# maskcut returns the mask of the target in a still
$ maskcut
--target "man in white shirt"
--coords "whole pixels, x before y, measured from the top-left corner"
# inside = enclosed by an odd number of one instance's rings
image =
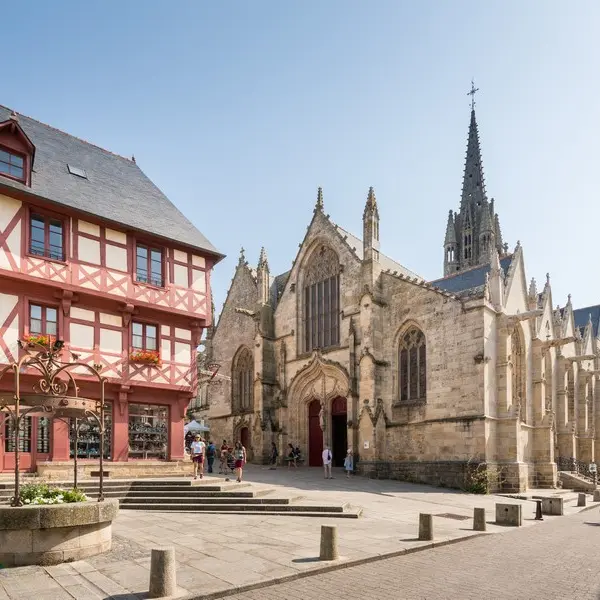
[[[326,445],[322,453],[322,458],[323,462],[324,472],[325,479],[333,479],[331,470],[332,464],[332,454],[330,450],[328,445]]]
[[[198,472],[200,472],[200,478],[203,478],[204,461],[205,451],[205,443],[201,439],[199,435],[196,435],[194,442],[191,445],[191,454],[194,467],[194,478],[198,480]]]

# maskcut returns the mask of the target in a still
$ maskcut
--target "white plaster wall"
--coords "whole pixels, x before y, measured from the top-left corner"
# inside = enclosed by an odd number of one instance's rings
[[[181,342],[175,342],[175,352],[174,361],[177,363],[189,365],[191,361],[191,345]]]
[[[8,325],[7,329],[3,335],[3,339],[6,345],[13,354],[14,359],[17,354],[17,342],[19,335],[19,317],[17,313],[12,321]],[[14,295],[0,293],[0,324],[3,324],[17,304],[19,300],[18,296]],[[6,364],[11,361],[0,347],[0,364]]]
[[[5,196],[0,196],[0,231],[4,231],[22,206],[21,202]],[[19,222],[8,237],[7,242],[9,251],[18,266],[19,264],[21,249],[21,225]],[[12,270],[11,265],[4,249],[0,249],[0,268]]]
[[[72,306],[70,313],[71,318],[80,320],[91,321],[93,322],[95,319],[95,315],[94,311]]]
[[[174,258],[176,261],[188,263],[188,257],[187,253],[179,250],[174,249],[173,251],[174,255]]]
[[[170,361],[171,359],[171,341],[166,339],[162,339],[161,342],[161,359],[164,361]]]
[[[106,267],[112,269],[123,271],[127,271],[127,250],[124,248],[110,244],[106,244]]]
[[[75,323],[70,323],[70,338],[71,346],[78,348],[93,349],[94,345],[94,328],[91,326]]]
[[[171,327],[167,325],[161,325],[161,335],[166,336],[170,336],[171,332]]]
[[[106,240],[116,242],[122,244],[126,244],[127,240],[126,234],[122,232],[107,228],[105,231]]]
[[[175,336],[178,338],[191,341],[191,331],[186,329],[180,328],[175,328]]]
[[[205,261],[204,257],[193,255],[192,258],[192,263],[194,266],[198,266],[204,268],[205,268]]]
[[[94,240],[80,236],[78,236],[78,249],[79,259],[86,262],[98,265],[100,265],[100,243],[98,240]]]
[[[79,219],[78,224],[78,230],[84,233],[98,237],[100,236],[100,230],[99,226]]]
[[[100,328],[100,350],[113,353],[122,353],[122,332],[111,329]]]
[[[201,271],[194,269],[192,272],[192,289],[204,293],[206,292],[206,275],[205,271]]]
[[[122,327],[122,317],[119,315],[115,315],[107,313],[100,313],[99,318],[101,324],[107,325],[111,325],[117,327]]]
[[[176,264],[174,266],[174,284],[181,287],[188,287],[188,267]]]

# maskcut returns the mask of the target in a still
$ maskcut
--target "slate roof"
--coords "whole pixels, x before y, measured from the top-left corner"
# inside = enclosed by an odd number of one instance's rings
[[[212,244],[171,202],[152,182],[133,161],[117,155],[26,116],[18,114],[18,122],[36,148],[30,187],[9,179],[0,177],[0,186],[7,186],[41,197],[59,205],[67,206],[136,230],[146,232],[190,246],[223,257]],[[86,170],[87,179],[70,174],[67,164]],[[12,110],[0,105],[0,123],[9,119]]]
[[[485,284],[485,276],[490,270],[490,265],[487,264],[457,273],[457,274],[429,282],[433,285],[446,291],[459,294],[464,292],[473,291],[482,291]],[[512,260],[512,255],[504,257],[499,262],[506,276]]]
[[[412,278],[416,277],[422,280],[425,279],[416,273],[411,271],[399,263],[380,252],[379,258],[379,262],[383,270],[397,271],[398,273]],[[354,248],[359,259],[363,260],[363,241],[339,226],[334,224],[335,227],[342,237],[347,237],[346,241],[349,245],[349,246]]]
[[[594,337],[598,337],[600,318],[600,305],[596,305],[573,310],[575,326],[580,328],[582,335],[588,322],[589,316],[591,314]]]

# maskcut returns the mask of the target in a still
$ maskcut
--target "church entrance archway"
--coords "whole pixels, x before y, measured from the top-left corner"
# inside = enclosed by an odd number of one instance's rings
[[[334,466],[339,467],[343,466],[347,450],[347,400],[343,397],[337,397],[332,401],[331,410],[332,440],[332,450]]]
[[[249,432],[249,428],[247,427],[243,427],[240,431],[240,440],[242,444],[246,449],[247,451],[249,448],[250,439]]]
[[[320,424],[320,417],[321,403],[317,398],[310,402],[308,409],[308,462],[309,466],[322,466],[323,434]]]

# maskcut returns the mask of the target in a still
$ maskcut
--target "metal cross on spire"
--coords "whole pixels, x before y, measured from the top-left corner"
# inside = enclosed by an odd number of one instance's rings
[[[479,92],[479,88],[475,88],[474,81],[472,78],[471,85],[471,90],[466,94],[471,96],[471,110],[474,110],[475,104],[475,95],[478,90]]]

